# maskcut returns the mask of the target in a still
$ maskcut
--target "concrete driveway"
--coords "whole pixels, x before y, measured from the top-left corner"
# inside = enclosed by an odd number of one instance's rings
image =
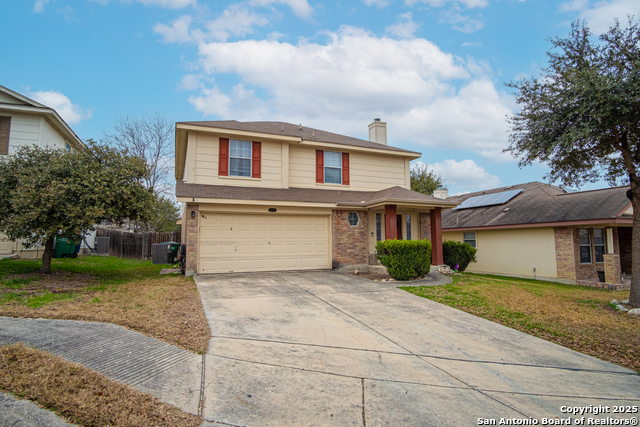
[[[204,416],[206,420],[241,426],[325,425],[346,426],[423,426],[440,425],[453,426],[478,425],[478,419],[527,418],[576,419],[574,415],[560,411],[562,407],[609,406],[640,405],[640,376],[628,370],[396,289],[391,283],[372,282],[355,276],[330,272],[307,272],[197,276],[196,280],[212,333],[204,376]],[[639,414],[583,414],[588,418],[630,418]]]

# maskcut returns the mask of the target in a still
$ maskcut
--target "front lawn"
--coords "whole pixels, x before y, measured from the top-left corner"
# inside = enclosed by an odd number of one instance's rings
[[[193,279],[174,274],[160,275],[160,270],[168,266],[154,265],[150,262],[112,257],[86,256],[75,259],[52,259],[52,273],[48,275],[40,274],[41,261],[0,260],[0,316],[61,319],[90,321],[117,324],[198,353],[206,353],[210,333],[198,292]]]
[[[634,316],[618,312],[608,305],[614,299],[621,301],[629,298],[629,291],[615,291],[542,281],[465,273],[461,276],[457,276],[452,284],[432,287],[403,287],[404,290],[415,294],[564,346],[572,349],[640,372],[640,316]]]

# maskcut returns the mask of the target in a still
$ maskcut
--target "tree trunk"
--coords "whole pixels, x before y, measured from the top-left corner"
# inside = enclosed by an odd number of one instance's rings
[[[45,250],[43,255],[42,268],[42,273],[49,274],[51,271],[51,260],[53,256],[54,252],[54,237],[50,237],[46,242],[45,245]]]
[[[630,295],[629,304],[634,307],[640,307],[640,186],[636,183],[632,181],[631,186],[632,193],[633,219],[632,246],[632,273]]]

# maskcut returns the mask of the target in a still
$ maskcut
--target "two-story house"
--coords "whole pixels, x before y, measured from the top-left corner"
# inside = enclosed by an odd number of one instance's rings
[[[55,110],[0,85],[0,155],[7,155],[14,154],[19,147],[35,145],[41,147],[48,147],[69,150],[81,150],[86,146],[58,114]],[[43,248],[39,247],[29,248],[24,248],[20,241],[9,241],[5,235],[0,233],[0,254],[17,254],[22,258],[36,258],[42,256]]]
[[[353,266],[375,264],[375,242],[385,239],[431,239],[433,244],[432,264],[442,265],[441,209],[456,207],[456,203],[440,199],[410,190],[410,162],[422,154],[387,145],[387,124],[377,119],[369,125],[369,141],[283,122],[201,121],[176,123],[176,193],[178,201],[183,203],[183,240],[187,246],[187,274],[283,270],[327,269],[338,266]]]

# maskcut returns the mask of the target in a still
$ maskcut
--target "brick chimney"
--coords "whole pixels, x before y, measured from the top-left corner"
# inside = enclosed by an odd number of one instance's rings
[[[381,144],[387,145],[387,122],[381,122],[379,118],[375,118],[373,122],[369,126],[369,141],[374,142]]]

